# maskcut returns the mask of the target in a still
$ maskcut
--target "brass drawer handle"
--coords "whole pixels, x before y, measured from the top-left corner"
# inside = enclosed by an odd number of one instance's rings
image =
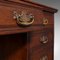
[[[48,57],[46,56],[42,56],[44,57],[40,58],[40,60],[48,60]]]
[[[13,18],[17,20],[17,24],[26,26],[31,25],[34,21],[34,16],[31,14],[27,14],[27,12],[23,11],[22,10],[21,14],[19,14],[15,11],[12,13],[14,14]]]
[[[40,38],[40,42],[44,43],[44,44],[48,42],[48,37],[46,36],[41,36]]]
[[[46,25],[48,24],[48,19],[47,18],[43,18],[43,24]]]

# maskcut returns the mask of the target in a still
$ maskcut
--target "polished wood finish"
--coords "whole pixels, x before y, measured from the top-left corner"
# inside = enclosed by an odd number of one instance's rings
[[[30,36],[31,42],[30,40],[31,44],[30,42],[30,48],[32,48],[40,45],[40,47],[43,46],[45,46],[52,43],[53,41],[53,33],[51,29],[42,29],[41,31],[37,31],[36,33],[36,31],[31,33]],[[48,41],[45,43],[44,44],[41,40],[42,36],[47,36],[48,37]]]
[[[56,11],[58,10],[50,7],[47,7],[47,6],[36,3],[30,1],[24,0],[25,1],[15,0],[0,0],[0,60],[54,60],[54,52],[53,54],[54,50],[54,13],[58,12]],[[27,14],[32,14],[34,17],[34,21],[31,25],[27,26],[20,25],[18,24],[16,19],[13,18],[14,16],[13,12],[15,11],[19,14],[21,14],[22,10],[23,11],[27,12]]]

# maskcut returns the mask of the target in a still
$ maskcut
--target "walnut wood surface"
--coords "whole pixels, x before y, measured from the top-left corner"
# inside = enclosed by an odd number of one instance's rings
[[[25,1],[26,4],[23,3],[25,2],[20,2],[20,5],[17,1],[16,3],[11,1],[1,1],[0,4],[0,16],[1,14],[0,19],[1,19],[0,22],[0,31],[1,33],[0,34],[11,34],[15,33],[24,32],[30,31],[37,30],[41,29],[41,24],[43,27],[43,18],[47,18],[48,20],[48,24],[45,26],[52,26],[50,25],[54,23],[53,18],[54,20],[54,14],[53,14],[49,12],[45,12],[42,10],[40,10],[42,9],[34,6],[32,6],[36,4],[30,5],[28,5]],[[17,21],[13,19],[13,11],[15,11],[19,13],[19,15],[21,11],[22,11],[25,10],[28,14],[31,13],[32,13],[34,17],[34,21],[32,25],[24,28],[24,27],[19,26],[16,22]],[[38,6],[37,4],[36,6]],[[30,4],[30,3],[29,2],[29,4]],[[40,5],[40,7],[41,7],[41,6]],[[4,17],[4,18],[3,19],[3,17]]]
[[[16,0],[4,0],[6,1],[0,0],[0,60],[41,60],[41,59],[43,60],[43,57],[46,56],[47,56],[48,60],[54,60],[54,13],[58,12],[56,11],[58,10],[44,5],[43,5],[29,1],[25,0],[24,1]],[[22,26],[17,24],[16,22],[17,21],[13,19],[13,11],[15,11],[19,13],[20,14],[23,10],[27,12],[28,14],[32,13],[34,17],[34,20],[33,24],[32,24],[29,26]],[[48,38],[48,42],[44,44],[40,42],[41,35],[46,35]],[[48,23],[44,25],[43,22],[44,22],[44,18],[46,18],[48,21]]]

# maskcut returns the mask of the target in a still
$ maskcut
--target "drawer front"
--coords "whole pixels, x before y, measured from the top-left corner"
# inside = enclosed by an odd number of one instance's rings
[[[31,52],[29,56],[31,56],[29,57],[29,60],[53,60],[53,51],[51,47],[50,48],[47,47],[47,48],[44,48],[44,49],[38,49]],[[49,49],[51,49],[49,50]]]
[[[0,18],[1,20],[0,20],[0,25],[3,25],[6,26],[7,24],[8,26],[11,25],[11,26],[17,26],[17,20],[20,20],[18,21],[18,24],[23,24],[23,23],[26,24],[27,23],[28,26],[28,23],[30,23],[32,19],[34,19],[33,23],[31,23],[32,25],[39,25],[39,24],[42,24],[42,18],[43,18],[43,14],[42,11],[36,8],[31,6],[28,6],[28,5],[16,4],[16,3],[13,3],[12,2],[8,4],[8,3],[0,3]],[[31,17],[34,17],[31,19]],[[21,16],[23,16],[21,17]],[[23,21],[21,22],[21,21]],[[24,22],[22,23],[22,22]],[[27,23],[27,22],[29,22]]]
[[[52,30],[46,30],[48,29],[40,31],[35,32],[30,35],[30,48],[38,46],[47,46],[48,44],[52,44],[53,42],[53,34]]]

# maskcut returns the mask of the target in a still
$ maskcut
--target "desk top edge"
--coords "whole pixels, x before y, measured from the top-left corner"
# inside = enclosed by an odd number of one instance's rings
[[[7,0],[5,1],[1,0],[0,3],[2,2],[7,3],[11,2],[9,3],[13,2],[12,3],[25,4],[30,6],[39,8],[43,10],[43,11],[52,12],[50,13],[55,13],[59,10],[51,7],[49,7],[45,5],[40,4],[35,2],[29,1],[17,1],[19,0],[11,1]]]

